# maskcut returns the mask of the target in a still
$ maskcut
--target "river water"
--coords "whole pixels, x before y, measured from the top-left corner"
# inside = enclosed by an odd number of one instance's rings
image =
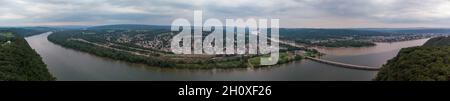
[[[60,81],[84,81],[88,80],[103,81],[138,81],[142,80],[161,81],[173,80],[192,81],[202,80],[213,81],[217,80],[236,81],[244,80],[255,81],[342,81],[365,81],[372,80],[376,75],[377,71],[367,71],[350,69],[323,64],[308,60],[304,60],[275,66],[257,69],[214,69],[204,70],[182,69],[171,69],[145,66],[141,64],[135,64],[99,57],[86,53],[62,47],[48,41],[47,37],[51,33],[45,33],[25,38],[31,47],[37,51],[43,59],[51,73]],[[401,48],[421,45],[429,39],[416,40],[391,43],[377,43],[378,46],[362,48],[316,48],[320,51],[325,53],[324,59],[353,64],[379,67],[387,61],[396,55]]]

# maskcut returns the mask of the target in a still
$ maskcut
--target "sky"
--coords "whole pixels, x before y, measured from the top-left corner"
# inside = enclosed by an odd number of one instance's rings
[[[194,10],[202,10],[204,19],[214,18],[222,20],[227,19],[247,19],[251,18],[260,19],[280,19],[280,27],[295,28],[395,28],[418,27],[450,27],[450,0],[0,0],[0,26],[50,26],[73,25],[91,25],[126,24],[170,25],[176,18],[184,18],[192,21]]]

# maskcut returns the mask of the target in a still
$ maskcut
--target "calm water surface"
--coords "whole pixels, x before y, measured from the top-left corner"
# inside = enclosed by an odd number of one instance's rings
[[[326,81],[330,80],[335,81],[343,80],[350,81],[365,81],[370,80],[375,77],[377,71],[368,71],[356,70],[338,67],[319,63],[308,60],[299,61],[260,69],[219,69],[203,70],[181,69],[166,69],[154,67],[149,67],[144,65],[128,63],[95,56],[90,54],[62,47],[52,43],[47,40],[47,36],[51,34],[50,32],[25,38],[31,46],[41,55],[49,70],[57,79],[62,81],[97,80],[125,80],[129,81],[142,80],[155,80],[159,81],[172,80],[230,80],[273,81]],[[422,45],[427,39],[391,43],[377,43],[378,46],[362,48],[317,48],[318,50],[328,55],[321,57],[330,60],[361,65],[374,66],[378,67],[396,55],[400,48]]]

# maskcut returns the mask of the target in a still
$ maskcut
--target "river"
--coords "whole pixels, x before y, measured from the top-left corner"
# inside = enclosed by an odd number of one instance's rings
[[[304,60],[270,67],[255,69],[245,68],[247,69],[214,69],[204,70],[182,69],[171,69],[145,66],[141,64],[134,64],[96,56],[86,53],[62,47],[48,41],[46,37],[52,33],[45,33],[25,38],[31,47],[36,50],[46,64],[51,74],[55,76],[60,81],[118,81],[165,81],[169,80],[182,81],[191,81],[204,80],[208,81],[223,80],[242,81],[240,80],[251,81],[365,81],[372,80],[376,75],[377,71],[370,71],[356,70],[344,68],[323,64],[308,60]],[[318,48],[318,50],[325,53],[324,59],[353,64],[379,67],[387,61],[396,55],[401,48],[421,45],[429,39],[416,40],[391,43],[377,43],[378,46],[361,48]]]

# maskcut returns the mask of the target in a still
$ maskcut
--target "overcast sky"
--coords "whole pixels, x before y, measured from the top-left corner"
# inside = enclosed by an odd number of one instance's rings
[[[192,19],[194,10],[202,10],[204,15],[203,19],[212,18],[222,19],[229,18],[233,19],[240,18],[276,18],[280,19],[280,23],[281,27],[308,27],[337,28],[360,27],[376,27],[380,28],[393,27],[450,27],[450,0],[63,0],[0,0],[0,26],[34,26],[77,25],[95,25],[118,24],[140,24],[163,25],[169,25],[175,18],[181,18]]]

